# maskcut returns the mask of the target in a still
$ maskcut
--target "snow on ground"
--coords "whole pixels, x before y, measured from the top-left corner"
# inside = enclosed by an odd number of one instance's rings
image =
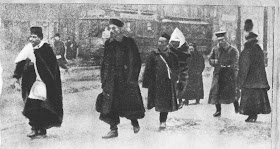
[[[99,78],[99,71],[96,69],[72,69],[69,74],[62,71],[64,102],[64,118],[63,125],[59,128],[52,128],[48,130],[48,136],[45,138],[32,140],[25,135],[31,130],[28,121],[21,114],[23,104],[20,93],[7,88],[5,89],[5,93],[1,98],[1,148],[6,149],[22,148],[31,149],[87,149],[94,148],[101,149],[105,148],[140,149],[154,149],[161,148],[168,149],[173,148],[196,149],[210,148],[221,149],[240,149],[244,148],[249,149],[264,149],[271,148],[271,115],[260,115],[256,123],[245,123],[246,116],[234,113],[233,105],[222,105],[222,116],[219,118],[215,118],[211,115],[215,112],[215,106],[207,104],[208,94],[211,84],[211,72],[209,67],[209,71],[204,72],[204,81],[205,99],[201,100],[201,104],[195,105],[191,101],[189,105],[178,111],[170,113],[167,120],[167,128],[163,131],[158,131],[159,121],[159,113],[153,109],[146,111],[146,115],[143,119],[139,120],[141,128],[139,134],[134,134],[129,120],[122,118],[119,127],[119,137],[107,140],[102,139],[101,136],[106,134],[109,130],[109,126],[98,119],[100,114],[95,111],[95,101],[96,97],[101,91]],[[141,88],[144,101],[146,104],[147,89]]]

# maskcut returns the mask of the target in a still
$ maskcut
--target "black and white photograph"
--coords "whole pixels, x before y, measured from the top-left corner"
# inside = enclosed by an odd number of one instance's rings
[[[1,0],[0,6],[0,149],[170,149],[280,149],[280,0],[172,0],[137,0],[59,0]]]

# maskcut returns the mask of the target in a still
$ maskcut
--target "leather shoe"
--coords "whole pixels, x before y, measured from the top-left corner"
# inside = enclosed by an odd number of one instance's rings
[[[42,136],[47,134],[47,133],[46,129],[41,129],[37,131],[38,135],[42,135]]]
[[[161,130],[165,129],[166,127],[166,122],[161,122],[159,128]]]
[[[140,130],[140,126],[133,126],[133,130],[135,134],[139,132]]]
[[[101,137],[104,139],[108,139],[118,137],[118,131],[116,130],[110,130],[112,131],[108,132],[108,134],[104,136]]]
[[[215,117],[217,117],[221,116],[221,112],[219,111],[218,111],[212,115]]]
[[[252,123],[256,122],[257,118],[257,116],[250,116],[244,121],[247,122],[252,122]]]
[[[36,137],[38,134],[37,130],[32,130],[27,136],[31,138]]]

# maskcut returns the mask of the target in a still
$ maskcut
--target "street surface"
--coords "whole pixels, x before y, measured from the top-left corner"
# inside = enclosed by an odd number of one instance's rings
[[[99,69],[87,68],[89,69],[71,68],[70,73],[65,73],[62,69],[64,113],[63,125],[59,128],[52,128],[48,130],[47,138],[35,139],[32,140],[26,136],[30,131],[30,127],[26,118],[21,113],[23,106],[20,92],[15,91],[10,88],[6,88],[1,99],[1,148],[6,149],[104,149],[120,149],[157,149],[161,148],[168,149],[174,148],[193,149],[201,149],[205,148],[212,149],[271,149],[271,115],[259,115],[256,123],[245,123],[246,116],[234,113],[234,109],[233,104],[227,105],[222,105],[222,116],[219,118],[215,118],[211,115],[215,112],[215,106],[207,104],[210,86],[211,86],[212,71],[209,67],[204,70],[204,85],[205,99],[201,100],[201,104],[197,105],[192,104],[196,101],[190,101],[190,106],[184,106],[181,110],[168,114],[167,125],[166,130],[158,131],[159,121],[159,113],[153,109],[146,111],[146,116],[139,121],[141,128],[139,134],[134,134],[129,120],[122,118],[119,127],[119,137],[113,139],[105,140],[100,138],[109,131],[109,126],[103,122],[99,120],[99,113],[95,111],[95,100],[97,95],[101,92],[99,74]],[[140,83],[144,104],[146,104],[147,90],[142,88]]]

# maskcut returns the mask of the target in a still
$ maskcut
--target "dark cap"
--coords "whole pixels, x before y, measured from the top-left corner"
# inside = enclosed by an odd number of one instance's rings
[[[245,21],[244,30],[248,32],[252,31],[253,27],[253,23],[251,19],[248,19]]]
[[[170,35],[166,34],[168,33],[164,33],[160,36],[166,38],[169,42],[170,39]]]
[[[113,24],[119,27],[123,27],[124,25],[124,24],[121,20],[115,19],[110,19],[109,22],[109,24]]]
[[[43,37],[42,28],[40,27],[31,27],[30,30],[31,34],[35,34],[36,35],[40,38],[42,39]]]
[[[219,32],[215,32],[215,36],[216,35],[218,39],[223,39],[225,37],[226,31],[217,31]]]

